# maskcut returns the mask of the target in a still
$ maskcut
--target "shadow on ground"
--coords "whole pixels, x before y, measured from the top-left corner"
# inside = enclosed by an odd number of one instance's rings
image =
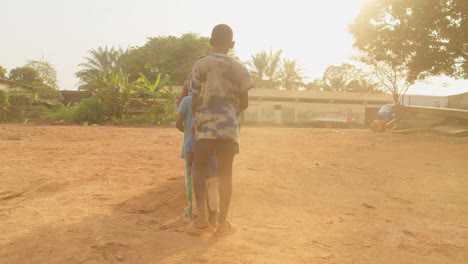
[[[193,256],[201,256],[207,250],[216,243],[216,239],[208,236],[195,236],[184,233],[183,229],[186,224],[181,216],[185,205],[185,197],[182,177],[172,181],[168,181],[113,207],[110,214],[96,214],[72,224],[43,226],[35,229],[26,236],[19,238],[0,249],[0,263],[6,264],[29,263],[183,263],[206,262],[202,259],[193,259]]]

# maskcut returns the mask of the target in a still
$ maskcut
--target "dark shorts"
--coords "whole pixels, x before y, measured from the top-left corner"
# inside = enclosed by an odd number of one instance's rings
[[[239,144],[232,140],[216,139],[200,139],[195,142],[194,151],[194,156],[199,155],[208,157],[212,155],[221,156],[230,155],[234,156],[234,155],[239,153]]]
[[[217,173],[220,179],[229,180],[232,178],[232,167],[235,154],[237,154],[238,150],[238,144],[231,140],[206,139],[202,139],[196,141],[194,148],[194,175],[196,179],[206,179],[208,174],[209,158],[210,156],[215,155],[218,163],[218,169]]]

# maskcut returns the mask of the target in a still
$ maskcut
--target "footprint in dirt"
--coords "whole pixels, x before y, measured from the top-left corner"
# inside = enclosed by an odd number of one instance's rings
[[[14,199],[23,196],[24,193],[26,193],[25,189],[24,191],[16,191],[18,192],[6,191],[0,192],[0,201],[4,201]]]
[[[100,255],[103,259],[115,262],[115,261],[123,263],[138,263],[140,259],[139,254],[128,245],[122,243],[114,242],[107,242],[98,241],[90,246],[94,253]]]
[[[63,189],[71,183],[68,181],[52,181],[41,186],[36,190],[39,192],[55,192],[59,191]]]

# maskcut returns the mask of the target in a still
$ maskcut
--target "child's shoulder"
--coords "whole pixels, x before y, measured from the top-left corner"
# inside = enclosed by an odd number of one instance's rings
[[[191,104],[192,100],[192,96],[191,95],[187,95],[189,96],[185,96],[182,100],[182,103],[189,104]]]

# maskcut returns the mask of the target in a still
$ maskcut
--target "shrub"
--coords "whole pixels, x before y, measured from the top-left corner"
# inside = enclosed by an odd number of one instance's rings
[[[29,108],[31,107],[33,100],[33,94],[25,92],[13,92],[9,94],[8,99],[10,105],[9,108],[9,115],[10,119],[16,120],[19,121],[23,121],[25,116],[25,111]]]
[[[47,113],[45,119],[50,122],[56,123],[60,122],[67,123],[71,123],[74,119],[73,120],[74,114],[74,109],[69,108],[62,105],[60,105],[51,112]]]
[[[7,94],[2,90],[0,90],[0,122],[3,122],[7,120],[8,114],[9,102]],[[0,68],[1,70],[1,65]]]
[[[43,116],[47,114],[47,113],[51,111],[46,107],[44,106],[33,106],[32,109],[31,109],[25,113],[25,117],[28,119],[33,120],[41,120]]]
[[[107,109],[106,105],[99,100],[95,98],[82,99],[78,107],[74,110],[73,115],[73,121],[76,122],[100,123],[106,120],[106,115]]]
[[[131,126],[147,124],[151,124],[152,122],[150,119],[147,115],[141,115],[137,116],[125,115],[127,116],[123,116],[119,123],[124,126]]]

